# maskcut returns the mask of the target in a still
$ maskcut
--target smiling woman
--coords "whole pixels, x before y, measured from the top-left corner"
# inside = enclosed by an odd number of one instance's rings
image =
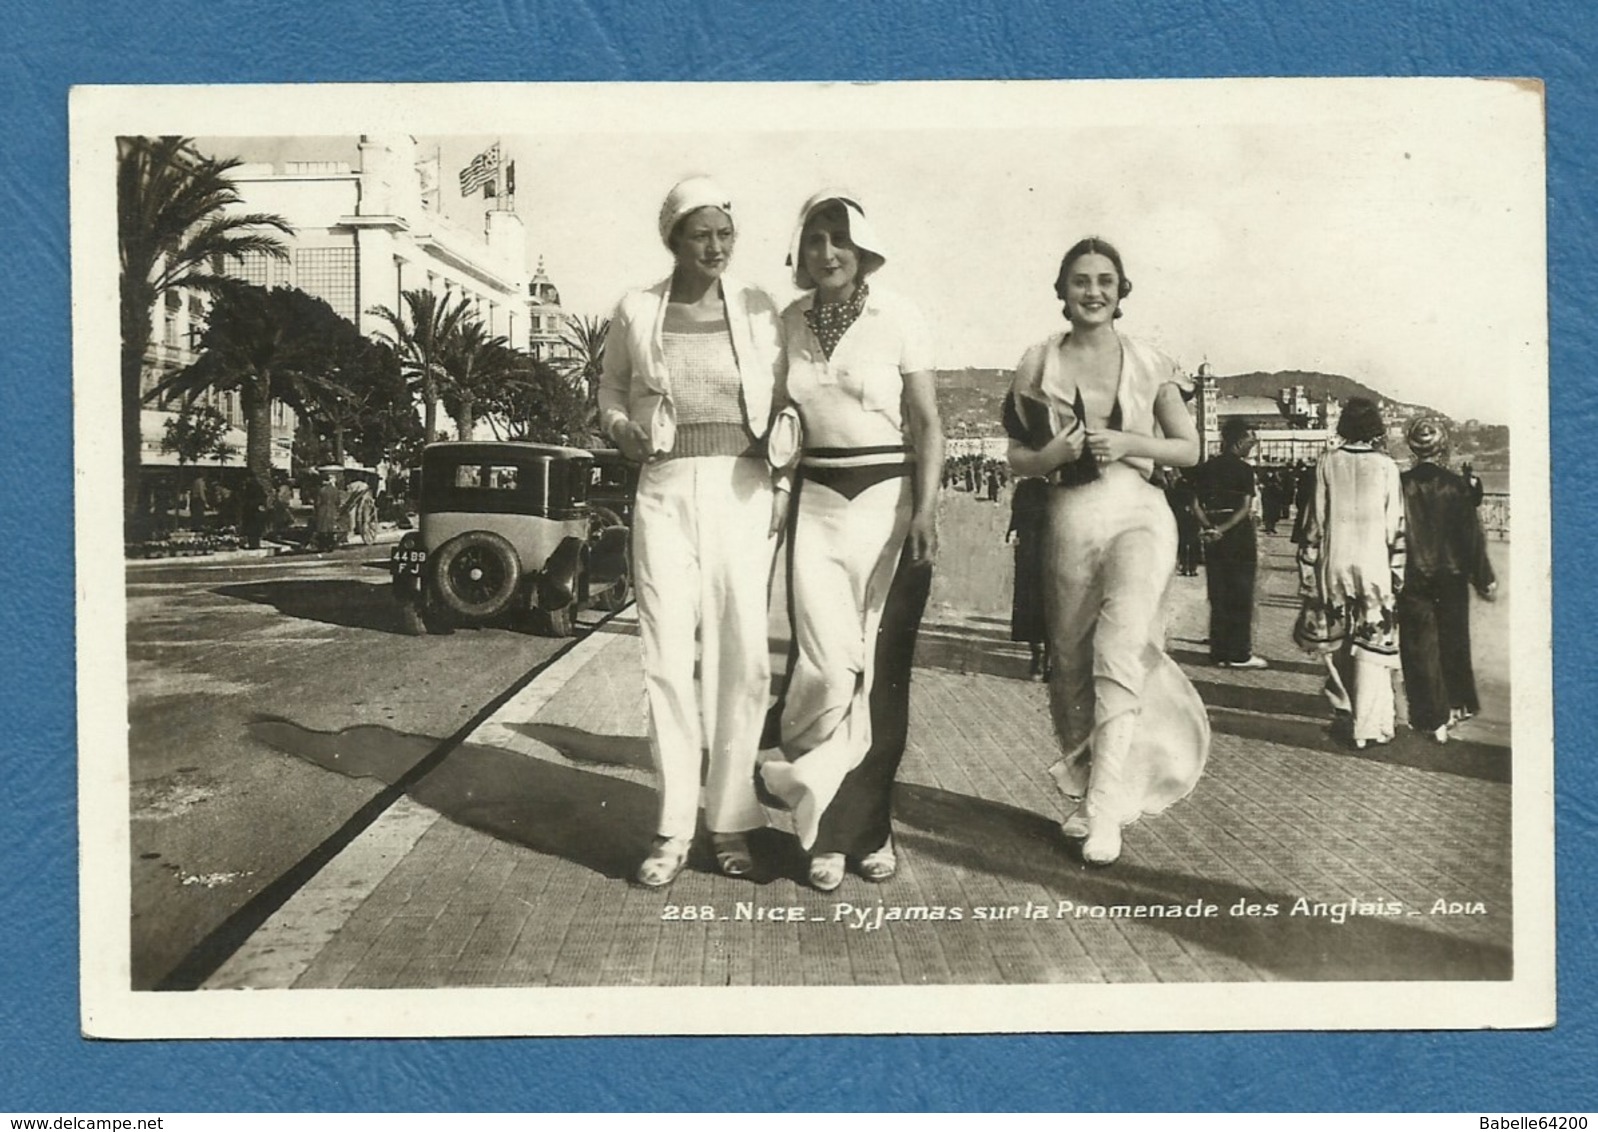
[[[1052,483],[1044,539],[1045,606],[1051,657],[1050,703],[1064,758],[1051,769],[1074,810],[1062,827],[1067,837],[1084,838],[1081,855],[1091,864],[1108,864],[1120,856],[1122,825],[1167,807],[1193,790],[1207,757],[1210,730],[1203,706],[1187,677],[1161,649],[1160,603],[1175,564],[1176,526],[1162,491],[1148,482],[1156,465],[1191,466],[1198,458],[1197,434],[1182,400],[1193,384],[1171,358],[1114,330],[1121,302],[1132,290],[1117,249],[1094,236],[1074,244],[1063,257],[1055,287],[1071,327],[1026,351],[1004,408],[1011,466],[1018,475],[1046,477]]]
[[[730,196],[706,176],[677,183],[659,212],[659,236],[674,258],[673,274],[653,287],[624,295],[609,325],[598,397],[602,428],[629,460],[641,464],[633,521],[633,563],[649,718],[650,747],[659,781],[660,809],[655,842],[636,874],[650,888],[669,885],[686,863],[698,818],[702,748],[710,750],[704,785],[706,820],[721,873],[742,877],[754,867],[744,833],[764,823],[754,790],[755,759],[769,685],[766,615],[768,573],[787,492],[775,492],[763,447],[779,392],[780,339],[776,304],[764,291],[736,284],[724,275],[737,236]],[[695,680],[696,635],[702,680]]]
[[[890,793],[907,736],[910,665],[936,553],[935,513],[944,460],[928,332],[919,310],[897,295],[871,288],[866,277],[887,261],[881,241],[856,199],[829,189],[810,198],[801,211],[789,260],[795,285],[808,291],[783,313],[789,392],[802,419],[804,439],[789,566],[795,653],[781,707],[781,749],[764,753],[761,772],[766,787],[793,810],[801,845],[812,853],[809,880],[820,891],[837,889],[850,859],[867,881],[887,881],[898,869],[891,836]]]

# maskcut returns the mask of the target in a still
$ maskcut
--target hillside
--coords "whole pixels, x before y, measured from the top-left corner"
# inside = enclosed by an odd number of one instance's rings
[[[1275,398],[1280,388],[1302,384],[1315,399],[1329,395],[1341,401],[1358,396],[1368,397],[1384,407],[1397,406],[1401,419],[1424,414],[1450,419],[1455,457],[1476,459],[1482,469],[1507,467],[1509,437],[1505,426],[1481,423],[1470,428],[1427,406],[1400,402],[1348,376],[1307,371],[1279,371],[1217,376],[1218,387],[1224,395]],[[1003,369],[968,368],[937,371],[938,399],[946,433],[952,437],[999,436],[1003,400],[1012,378],[1012,371]]]
[[[1399,402],[1374,389],[1343,375],[1301,371],[1281,371],[1273,373],[1257,372],[1234,375],[1216,375],[1222,394],[1234,396],[1261,396],[1275,398],[1280,388],[1304,385],[1311,397],[1317,399],[1329,395],[1342,402],[1352,397],[1366,397],[1380,405],[1395,404],[1412,411],[1409,415],[1447,416],[1427,406]]]

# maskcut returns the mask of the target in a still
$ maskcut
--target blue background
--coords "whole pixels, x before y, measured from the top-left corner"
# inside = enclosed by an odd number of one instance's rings
[[[622,0],[368,3],[362,0],[172,3],[0,2],[0,113],[8,128],[0,142],[0,334],[5,360],[0,381],[0,544],[7,552],[0,621],[6,644],[3,681],[4,867],[0,869],[0,1111],[535,1108],[1450,1109],[1547,1112],[1596,1107],[1594,1019],[1595,778],[1592,739],[1594,500],[1584,453],[1593,433],[1594,162],[1598,136],[1593,8],[1587,3],[1373,0],[1188,4],[1142,0],[1070,5],[1021,0],[625,4]],[[78,1037],[72,516],[67,175],[67,90],[72,83],[537,80],[804,80],[1322,75],[1532,75],[1548,82],[1558,772],[1560,1025],[1553,1032],[814,1039],[95,1043]],[[1491,248],[1482,248],[1482,302],[1492,300]]]

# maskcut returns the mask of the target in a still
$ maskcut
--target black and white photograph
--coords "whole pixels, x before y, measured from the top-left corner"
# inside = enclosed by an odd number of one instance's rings
[[[71,176],[84,1032],[98,1038],[1532,1028],[1554,1023],[1553,782],[1544,101],[1535,82],[1372,78],[1082,82],[76,87],[71,101]]]

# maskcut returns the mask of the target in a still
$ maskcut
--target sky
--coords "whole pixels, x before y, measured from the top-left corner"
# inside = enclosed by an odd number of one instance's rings
[[[800,203],[821,187],[846,187],[863,204],[889,255],[875,283],[910,297],[930,316],[942,368],[1012,366],[1026,347],[1064,325],[1051,287],[1063,249],[1089,233],[1118,245],[1134,288],[1119,327],[1162,348],[1191,370],[1207,360],[1218,374],[1298,369],[1346,374],[1400,400],[1428,404],[1457,418],[1507,423],[1516,388],[1546,389],[1546,271],[1541,93],[1507,83],[1464,80],[1256,80],[1252,81],[830,85],[509,87],[408,88],[420,101],[323,115],[377,133],[398,124],[416,139],[420,156],[441,155],[444,213],[480,231],[484,198],[459,196],[456,174],[494,140],[517,168],[517,210],[527,224],[530,268],[541,259],[572,313],[606,315],[624,290],[657,281],[672,265],[655,229],[660,200],[678,178],[710,173],[732,198],[740,235],[730,271],[786,300],[796,294],[784,262]],[[202,137],[202,149],[247,159],[355,160],[357,130],[313,138],[287,131]]]

